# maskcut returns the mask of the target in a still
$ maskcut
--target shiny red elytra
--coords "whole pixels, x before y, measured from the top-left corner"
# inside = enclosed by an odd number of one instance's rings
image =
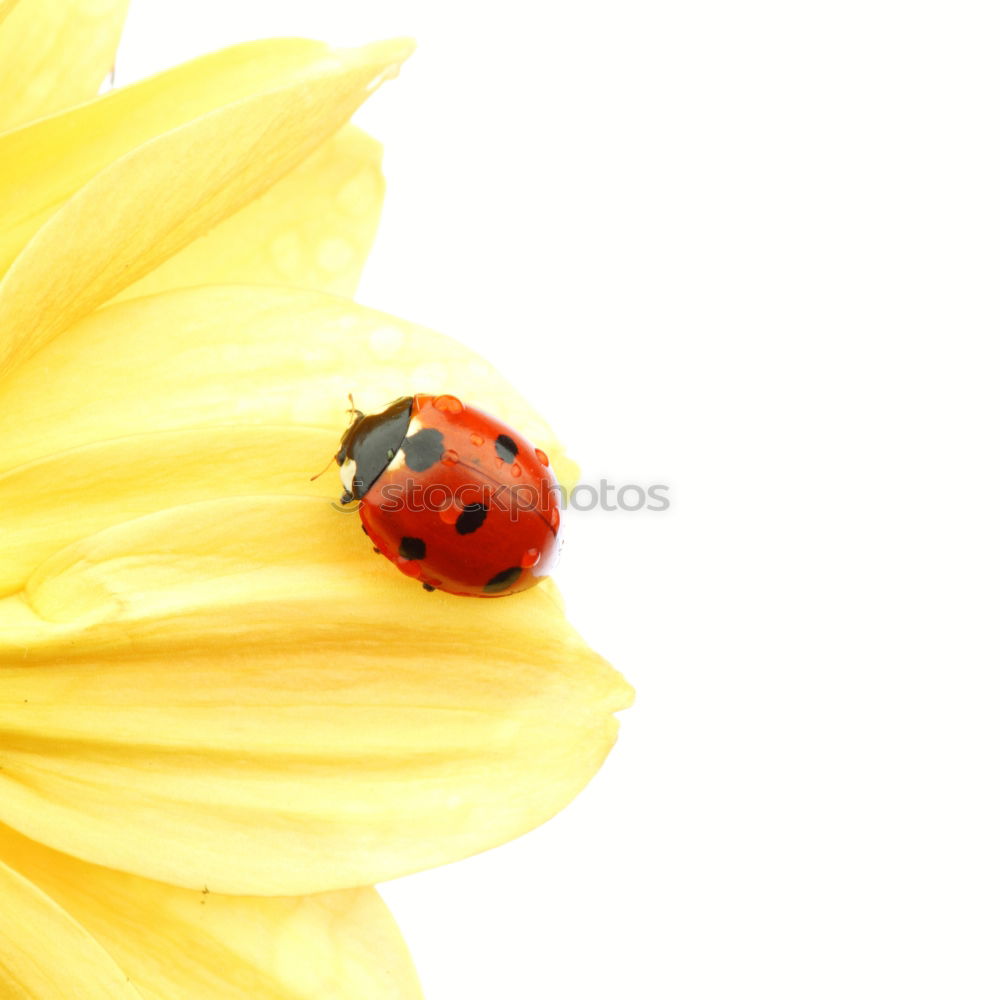
[[[560,495],[546,456],[506,424],[450,395],[418,394],[398,399],[381,412],[368,417],[355,410],[353,422],[343,436],[336,456],[345,490],[340,504],[357,503],[363,528],[378,552],[426,588],[461,595],[488,597],[508,595],[531,587],[546,575],[557,549]]]

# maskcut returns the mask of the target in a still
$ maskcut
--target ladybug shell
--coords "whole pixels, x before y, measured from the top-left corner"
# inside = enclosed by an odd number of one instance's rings
[[[359,500],[363,528],[379,552],[428,589],[439,589],[455,595],[502,596],[529,588],[545,576],[556,552],[559,526],[559,490],[546,456],[511,428],[482,411],[463,405],[454,395],[414,395],[405,435],[392,458]]]

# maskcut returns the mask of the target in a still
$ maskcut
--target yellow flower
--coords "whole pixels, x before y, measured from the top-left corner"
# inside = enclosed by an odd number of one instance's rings
[[[569,627],[551,585],[495,602],[428,595],[373,557],[355,520],[331,510],[323,480],[312,483],[345,426],[347,393],[365,410],[405,393],[451,388],[515,425],[552,455],[557,472],[572,473],[548,426],[488,365],[453,341],[348,301],[374,231],[382,196],[378,145],[345,121],[409,53],[407,41],[334,52],[317,43],[290,39],[237,46],[85,104],[109,65],[126,4],[120,0],[0,0],[0,85],[10,70],[18,82],[0,120],[19,127],[0,135],[0,879],[0,990],[30,997],[411,997],[420,994],[404,946],[370,884],[494,847],[546,820],[575,795],[606,756],[631,690]],[[21,55],[38,36],[49,41],[41,54]]]

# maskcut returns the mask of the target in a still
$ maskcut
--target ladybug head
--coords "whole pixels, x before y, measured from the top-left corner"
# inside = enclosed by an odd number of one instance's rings
[[[366,416],[351,407],[355,418],[342,437],[336,460],[341,470],[341,477],[345,490],[340,502],[345,503],[362,498],[389,464],[404,440],[411,416],[413,397],[407,396],[396,400],[380,413]]]

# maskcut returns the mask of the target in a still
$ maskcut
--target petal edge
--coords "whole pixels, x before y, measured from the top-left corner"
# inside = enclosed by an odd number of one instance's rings
[[[38,622],[17,641],[18,659],[0,670],[0,819],[31,837],[80,857],[177,884],[216,891],[288,894],[368,884],[464,857],[518,836],[549,818],[580,791],[609,752],[618,727],[612,713],[631,702],[629,685],[584,644],[558,613],[546,586],[491,602],[428,594],[374,557],[356,525],[321,501],[289,497],[207,502],[143,518],[79,543],[44,566],[27,592],[28,603],[51,619],[74,607],[79,625]]]
[[[22,875],[0,861],[0,960],[0,994],[25,1000],[50,1000],[54,997],[73,997],[79,1000],[143,1000],[121,969],[87,932],[56,903]]]

